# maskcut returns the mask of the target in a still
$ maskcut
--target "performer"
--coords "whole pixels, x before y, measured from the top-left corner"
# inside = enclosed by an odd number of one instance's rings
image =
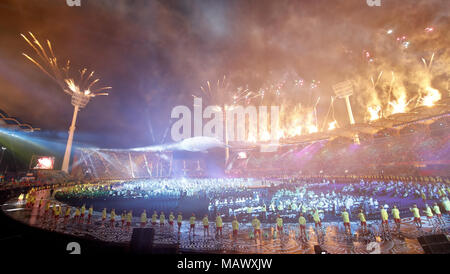
[[[315,209],[313,213],[313,219],[315,223],[315,228],[320,227],[318,228],[322,228],[321,221],[319,213],[319,210],[317,209]]]
[[[164,212],[161,212],[160,217],[160,226],[164,226],[165,221],[165,217]]]
[[[426,214],[428,222],[430,226],[433,226],[432,220],[433,218],[433,214],[431,209],[428,204],[425,204],[425,208],[426,207],[424,211],[422,211]]]
[[[173,228],[174,218],[175,218],[172,211],[171,213],[170,211],[169,220],[169,224],[171,228]]]
[[[79,223],[83,224],[84,223],[84,219],[86,208],[85,204],[83,204],[81,208],[80,214],[80,218]]]
[[[232,236],[237,237],[239,228],[239,221],[238,223],[237,218],[235,215],[232,222],[233,234],[234,235]]]
[[[359,214],[358,215],[363,233],[367,232],[367,224],[364,212],[363,213],[363,209],[361,209]]]
[[[388,231],[389,231],[388,214],[386,210],[383,206],[380,206],[380,211],[382,223],[382,227]]]
[[[298,218],[299,225],[299,229],[300,231],[299,230],[300,235],[304,237],[306,240],[306,220],[303,215],[303,213],[300,213],[299,220]]]
[[[349,214],[346,209],[347,208],[344,208],[342,213],[341,216],[342,216],[344,225],[344,229],[347,231],[346,229],[348,229],[348,230],[351,235],[351,228],[349,218]]]
[[[283,230],[283,220],[280,216],[280,214],[277,214],[276,225],[277,223],[277,230],[278,232],[282,232]]]
[[[45,204],[45,214],[47,217],[50,207],[50,203],[51,205],[50,201],[47,200]]]
[[[394,205],[392,211],[391,209],[392,216],[393,214],[394,221],[396,225],[397,229],[397,231],[400,231],[401,220],[400,217],[400,213],[396,205]]]
[[[178,230],[178,234],[180,234],[181,227],[182,223],[182,214],[183,213],[179,212],[177,218]]]
[[[264,218],[265,221],[267,218],[267,210],[265,202],[262,207],[262,211]]]
[[[204,238],[207,235],[209,238],[209,222],[207,214],[205,214],[203,220],[202,219],[204,230]]]
[[[77,208],[75,208],[75,213],[73,221],[73,223],[79,223],[80,215],[80,210]]]
[[[153,226],[156,225],[157,219],[158,215],[157,217],[157,213],[156,210],[155,210],[152,216],[151,222]]]
[[[64,224],[67,224],[69,218],[71,213],[71,208],[72,207],[68,206],[65,213],[64,220]]]
[[[447,215],[450,215],[450,202],[448,198],[449,197],[444,197],[442,203],[444,207],[445,211]]]
[[[145,227],[147,223],[147,214],[145,209],[144,209],[141,215],[141,227]],[[156,216],[155,218],[155,224],[156,222]]]
[[[126,216],[127,220],[127,231],[129,231],[131,226],[132,218],[132,210],[128,212]]]
[[[426,194],[423,192],[421,192],[421,197],[424,203],[426,203]]]
[[[417,227],[421,228],[422,226],[421,222],[419,209],[418,209],[416,204],[414,204],[413,208],[410,208],[410,211],[413,213],[414,217],[414,223],[415,223]]]
[[[110,213],[110,223],[112,228],[116,227],[115,226],[115,218],[116,216],[115,209],[113,208]]]
[[[126,219],[127,214],[125,210],[124,209],[121,215],[121,227],[123,230],[124,226]]]
[[[54,212],[55,222],[55,227],[58,223],[59,217],[61,213],[62,210],[59,205],[57,205],[53,208],[55,208]]]
[[[194,213],[192,213],[192,216],[190,218],[190,223],[189,236],[192,230],[193,233],[193,236],[195,236],[195,222],[196,218]]]
[[[445,222],[443,218],[442,219],[442,215],[438,204],[436,203],[434,203],[433,209],[437,217],[439,222],[444,225],[445,225]]]
[[[93,206],[91,205],[88,211],[88,219],[87,223],[90,224],[91,224],[91,220],[93,213]]]
[[[261,232],[260,229],[261,224],[256,215],[255,215],[253,220],[252,221],[252,225],[254,229],[254,234],[256,238],[256,234],[259,234],[257,235],[261,236]]]
[[[105,207],[102,212],[102,227],[104,224],[104,220],[105,222],[107,215],[107,211]]]
[[[222,237],[222,232],[223,224],[222,219],[219,213],[217,213],[217,216],[215,221],[216,223],[216,235],[218,235],[220,231],[220,237],[221,235]]]

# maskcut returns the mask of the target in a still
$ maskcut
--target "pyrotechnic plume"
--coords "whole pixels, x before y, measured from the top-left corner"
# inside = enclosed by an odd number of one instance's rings
[[[381,115],[380,116],[381,107],[378,105],[374,106],[370,106],[368,107],[368,111],[370,115],[369,120],[370,121],[378,120],[379,119]]]
[[[389,102],[389,104],[392,108],[391,114],[401,113],[405,113],[406,111],[406,109],[409,104],[414,98],[410,100],[407,103],[406,99],[406,95],[401,95],[397,100]]]
[[[261,91],[255,92],[250,90],[246,87],[239,87],[236,89],[231,88],[230,84],[227,80],[225,75],[222,80],[218,80],[216,84],[212,84],[208,80],[205,87],[201,86],[200,88],[203,94],[209,102],[210,104],[214,104],[220,106],[229,106],[243,104],[248,104],[254,99],[258,97],[264,96],[264,92],[260,90]],[[199,96],[193,95],[195,97]]]
[[[426,62],[425,58],[421,57],[423,58],[421,58],[423,63],[424,63],[425,68],[429,74],[431,71],[431,70],[434,58],[435,53],[433,52],[429,62]]]
[[[421,99],[422,105],[430,107],[434,105],[435,103],[441,99],[441,95],[439,91],[438,90],[431,87],[427,87],[426,90],[427,94],[422,98]]]
[[[380,71],[379,75],[378,76],[376,81],[375,82],[373,76],[370,77],[374,91],[375,89],[376,88],[381,77],[383,73],[383,71]]]
[[[337,121],[333,121],[328,124],[328,129],[329,131],[334,130],[337,126]]]
[[[72,96],[75,93],[84,93],[85,96],[94,97],[98,95],[108,95],[108,93],[98,93],[101,91],[111,89],[111,87],[92,88],[100,79],[93,79],[94,71],[89,72],[85,67],[80,72],[79,79],[75,81],[75,78],[70,76],[70,63],[69,59],[64,67],[60,67],[53,51],[52,45],[50,41],[46,40],[47,49],[44,47],[30,31],[29,33],[30,39],[24,35],[20,34],[26,42],[30,45],[37,55],[38,59],[34,59],[24,52],[23,55],[34,64],[43,72],[57,83],[63,90],[65,92]]]

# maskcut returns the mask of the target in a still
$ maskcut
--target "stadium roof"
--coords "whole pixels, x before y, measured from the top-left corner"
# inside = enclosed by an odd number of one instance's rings
[[[0,128],[6,128],[11,130],[15,130],[28,132],[32,132],[37,130],[41,130],[39,128],[35,128],[31,125],[27,123],[23,123],[22,121],[17,118],[8,116],[8,114],[4,111],[0,109]]]

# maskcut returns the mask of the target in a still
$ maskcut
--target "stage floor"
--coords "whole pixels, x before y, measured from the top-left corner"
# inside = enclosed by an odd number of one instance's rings
[[[325,234],[315,232],[313,224],[307,223],[307,240],[303,241],[299,239],[298,224],[284,224],[284,232],[274,237],[274,224],[261,224],[262,232],[261,237],[252,238],[249,233],[253,230],[250,224],[241,224],[237,237],[231,237],[231,223],[224,222],[223,235],[216,238],[214,224],[210,223],[210,236],[204,236],[203,226],[199,220],[196,224],[195,236],[189,235],[189,222],[185,219],[179,235],[175,224],[174,229],[167,225],[146,225],[155,228],[154,244],[178,244],[180,251],[208,252],[217,253],[274,254],[309,254],[314,253],[314,245],[319,245],[330,254],[364,254],[378,252],[384,254],[420,254],[424,252],[417,239],[420,235],[439,234],[444,232],[448,235],[450,224],[450,218],[445,215],[446,227],[431,227],[424,216],[422,220],[423,225],[422,229],[417,229],[410,218],[403,218],[400,233],[392,232],[390,240],[384,238],[380,230],[380,221],[368,221],[368,226],[373,234],[370,236],[362,234],[359,228],[359,222],[351,222],[352,236],[345,234],[342,223],[332,222],[323,222]],[[121,228],[121,223],[116,220],[116,225],[113,229],[108,221],[102,224],[100,212],[94,212],[92,224],[74,224],[71,218],[66,224],[63,218],[59,218],[58,224],[49,216],[45,216],[44,208],[40,208],[36,205],[32,209],[26,208],[24,203],[15,198],[2,205],[2,210],[11,217],[25,224],[61,233],[79,236],[92,237],[103,241],[127,244],[131,241],[132,232]],[[41,198],[50,199],[49,192],[44,190],[37,193],[37,201]],[[139,227],[139,217],[133,217],[132,227]],[[394,225],[391,223],[391,231],[394,231]]]

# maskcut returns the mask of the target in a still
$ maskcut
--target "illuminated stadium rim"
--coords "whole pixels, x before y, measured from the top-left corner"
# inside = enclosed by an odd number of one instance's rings
[[[20,130],[34,132],[32,131],[40,130],[40,128],[34,128],[29,124],[20,122],[20,121],[13,117],[9,117],[4,111],[0,110],[0,120],[4,120],[3,121],[7,126],[5,127],[8,127],[17,126]],[[1,123],[0,125],[1,127]]]
[[[358,134],[368,134],[372,135],[386,129],[395,129],[397,130],[416,123],[424,123],[428,121],[434,121],[441,118],[450,116],[450,98],[446,98],[437,102],[435,106],[429,107],[423,106],[417,107],[406,113],[398,113],[367,123],[359,123],[351,125],[348,125],[342,128],[337,128],[331,131],[321,132],[291,137],[286,139],[281,139],[279,144],[272,144],[268,142],[230,142],[233,150],[239,149],[238,150],[255,148],[262,145],[293,145],[316,142],[325,141],[334,138],[341,137],[352,138]],[[97,151],[115,151],[130,152],[139,151],[139,149],[107,149],[83,147],[85,148],[77,148],[82,151],[96,150]],[[154,150],[148,150],[157,153],[169,153],[173,150],[165,149],[164,145],[154,146]]]
[[[338,128],[329,132],[321,132],[293,137],[288,139],[284,139],[278,144],[273,144],[261,142],[256,143],[244,142],[230,142],[231,148],[233,150],[251,150],[252,148],[256,148],[262,145],[275,145],[294,146],[300,144],[325,141],[333,138],[342,137],[352,138],[356,134],[375,134],[383,130],[392,128],[398,130],[412,124],[423,123],[429,121],[434,121],[444,117],[450,117],[450,112],[445,113],[436,115],[435,116],[423,117],[418,118],[414,113],[409,113],[411,118],[410,121],[394,124],[395,120],[391,120],[391,126],[381,127],[383,126],[375,126],[371,124],[355,124],[342,128]],[[139,152],[134,149],[111,149],[91,148],[85,147],[77,149],[85,152],[94,150],[97,151],[106,151],[129,152]],[[160,149],[151,152],[161,154],[173,152],[171,150],[164,150],[163,146],[158,146]],[[389,118],[381,118],[383,119],[390,119]]]

